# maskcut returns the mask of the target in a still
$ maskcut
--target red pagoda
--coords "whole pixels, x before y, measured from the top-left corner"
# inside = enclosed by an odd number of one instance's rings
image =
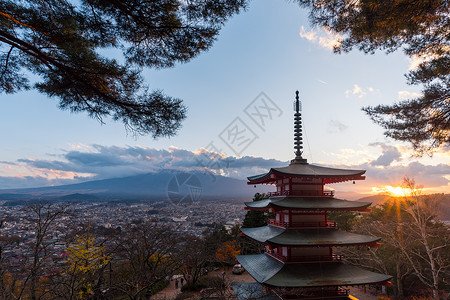
[[[296,95],[294,119],[295,157],[287,167],[273,168],[264,174],[248,177],[248,184],[275,184],[277,191],[270,194],[270,198],[264,200],[246,203],[247,210],[263,210],[273,212],[276,218],[269,220],[267,226],[252,228],[242,228],[242,234],[251,239],[264,245],[265,250],[263,254],[236,256],[237,260],[264,289],[269,294],[275,295],[282,299],[349,299],[349,286],[372,284],[387,284],[391,276],[368,271],[341,261],[342,257],[334,253],[335,247],[359,246],[378,247],[380,238],[347,232],[338,229],[336,223],[328,220],[328,211],[344,211],[367,212],[371,203],[349,201],[334,198],[333,192],[325,191],[323,185],[364,179],[365,170],[351,170],[322,167],[309,164],[302,156],[302,127],[300,102],[297,90]]]

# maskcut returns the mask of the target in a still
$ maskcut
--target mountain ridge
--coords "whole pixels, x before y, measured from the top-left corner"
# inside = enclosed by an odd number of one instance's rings
[[[110,196],[121,197],[134,197],[145,196],[154,198],[167,197],[169,193],[179,193],[188,192],[187,189],[195,189],[200,190],[201,195],[207,197],[222,196],[226,198],[245,197],[252,197],[256,191],[253,187],[246,184],[246,181],[209,173],[193,172],[183,172],[171,170],[166,170],[155,173],[148,173],[130,176],[106,179],[101,179],[66,185],[28,188],[14,189],[6,189],[0,190],[0,200],[18,200],[18,198],[62,197],[73,194],[83,194],[106,197]],[[267,192],[269,188],[263,189],[264,191],[257,190],[260,192]],[[186,182],[180,182],[189,178],[191,180]]]
[[[19,204],[23,201],[39,200],[72,201],[91,201],[131,199],[153,200],[176,199],[187,196],[195,199],[191,200],[225,200],[230,199],[246,201],[250,201],[256,192],[265,193],[273,190],[273,186],[267,185],[260,185],[256,188],[247,184],[246,180],[227,177],[210,173],[192,172],[182,172],[175,170],[165,170],[163,171],[116,178],[94,180],[72,184],[56,186],[14,189],[0,189],[0,201]],[[352,198],[357,201],[364,202],[371,202],[373,206],[389,200],[394,196],[381,194],[356,198],[359,194],[351,192],[336,192],[336,198],[345,199]],[[450,220],[450,194],[437,194],[442,207],[440,219]]]

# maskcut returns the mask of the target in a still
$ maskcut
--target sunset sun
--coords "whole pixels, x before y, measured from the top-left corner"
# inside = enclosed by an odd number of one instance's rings
[[[372,187],[372,192],[375,193],[379,194],[380,193],[387,194],[394,197],[400,197],[408,195],[411,193],[411,189],[400,186],[396,186],[384,185],[386,186],[376,187]]]

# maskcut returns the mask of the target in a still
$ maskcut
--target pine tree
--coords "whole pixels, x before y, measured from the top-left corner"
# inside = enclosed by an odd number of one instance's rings
[[[259,227],[267,225],[268,220],[273,214],[268,213],[264,211],[253,210],[249,210],[246,214],[242,225],[242,228],[248,228]],[[270,195],[257,193],[254,196],[253,201],[260,201],[268,198],[269,196]]]
[[[416,98],[396,103],[392,105],[380,105],[363,109],[375,122],[386,129],[385,135],[394,139],[411,143],[417,154],[432,153],[438,146],[450,146],[450,36],[449,32],[450,24],[450,2],[446,0],[424,0],[420,1],[410,0],[381,1],[375,0],[337,0],[333,1],[311,0],[298,0],[299,4],[310,9],[310,19],[313,24],[341,34],[345,37],[335,49],[336,53],[347,52],[355,48],[367,53],[374,53],[376,49],[385,50],[389,53],[401,48],[408,56],[427,58],[419,66],[417,70],[412,71],[407,75],[408,83],[415,85],[419,84],[423,86],[423,95]]]
[[[147,0],[83,0],[77,1],[55,0],[0,0],[0,92],[12,93],[33,87],[51,97],[60,98],[59,107],[74,112],[85,112],[101,121],[107,116],[120,120],[135,134],[151,134],[155,137],[175,134],[187,112],[180,99],[167,96],[160,90],[150,92],[140,75],[141,67],[164,68],[188,61],[200,53],[210,48],[221,27],[228,18],[242,9],[246,0],[192,0],[188,1],[170,0],[151,1]],[[123,50],[123,63],[105,55],[104,49],[113,49],[115,57],[119,50]],[[38,82],[30,82],[30,72],[38,77]]]

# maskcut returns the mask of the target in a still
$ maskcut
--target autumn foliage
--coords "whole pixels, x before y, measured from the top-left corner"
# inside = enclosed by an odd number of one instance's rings
[[[220,248],[218,248],[215,254],[216,259],[219,261],[227,263],[233,263],[235,260],[235,256],[240,254],[240,246],[235,242],[237,241],[225,241]]]
[[[68,266],[66,271],[68,276],[72,278],[71,282],[73,283],[72,290],[76,293],[78,297],[82,298],[92,293],[93,283],[92,279],[98,271],[108,264],[111,258],[105,254],[104,246],[99,245],[95,242],[94,238],[86,234],[76,238],[74,244],[67,248],[69,256],[66,262]]]

